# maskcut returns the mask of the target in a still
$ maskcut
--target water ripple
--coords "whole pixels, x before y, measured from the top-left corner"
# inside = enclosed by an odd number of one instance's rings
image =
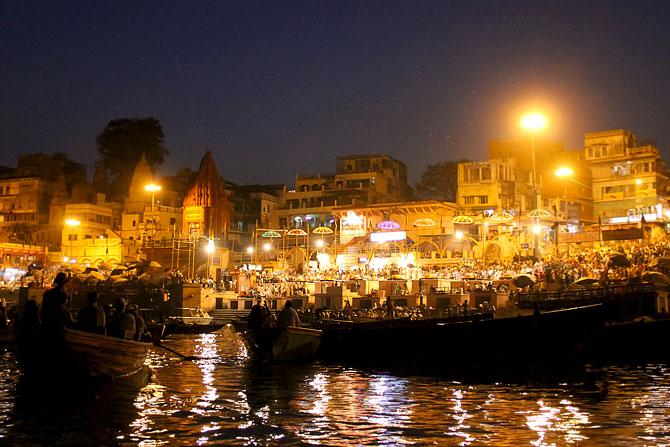
[[[148,358],[155,379],[140,388],[114,384],[79,402],[37,407],[20,394],[16,363],[11,353],[0,351],[0,445],[118,445],[125,446],[202,445],[272,446],[276,445],[365,446],[487,445],[504,446],[625,445],[629,446],[670,445],[670,369],[664,365],[650,365],[634,368],[614,368],[606,373],[610,392],[605,394],[579,384],[558,383],[537,385],[495,383],[474,385],[435,378],[318,364],[300,365],[268,365],[252,362],[236,333],[226,328],[221,333],[178,337],[166,341],[166,345],[186,355],[197,355],[196,361],[184,361],[161,349],[152,350]]]

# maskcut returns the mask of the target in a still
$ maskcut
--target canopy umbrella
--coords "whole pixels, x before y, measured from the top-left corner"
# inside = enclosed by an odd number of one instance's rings
[[[416,220],[415,220],[413,224],[416,227],[429,227],[436,226],[436,222],[429,218],[421,218]]]
[[[110,264],[106,262],[103,262],[98,265],[98,269],[101,270],[112,270],[113,268],[114,267]]]
[[[151,268],[160,268],[162,267],[160,263],[157,262],[152,260],[153,261],[150,261],[148,266]]]
[[[543,218],[550,217],[551,213],[548,211],[544,209],[537,208],[532,210],[528,213],[528,216],[534,218]]]
[[[670,277],[664,273],[652,271],[643,272],[641,276],[643,280],[659,285],[670,285]]]
[[[106,279],[106,278],[102,273],[95,271],[94,271],[89,274],[89,278],[93,278],[99,281],[105,281]]]
[[[264,231],[266,232],[262,233],[261,237],[266,238],[280,238],[282,237],[280,233],[276,231],[272,230],[268,231]]]
[[[464,215],[457,215],[459,216],[455,216],[452,220],[452,223],[463,224],[471,224],[475,221],[472,217]]]
[[[73,265],[69,267],[69,269],[72,273],[76,273],[76,274],[85,272],[85,268],[81,266],[75,265]]]
[[[285,233],[290,236],[306,236],[307,234],[308,233],[299,228],[295,228],[290,230]]]
[[[505,222],[510,221],[514,219],[514,216],[510,213],[504,210],[501,210],[495,213],[494,213],[490,216],[490,220],[494,222]]]
[[[117,277],[113,279],[114,284],[115,283],[123,283],[128,281],[128,279],[123,277]]]
[[[333,232],[332,228],[321,226],[319,227],[318,227],[313,230],[312,231],[313,234],[332,234]]]
[[[536,283],[536,279],[533,275],[525,274],[518,274],[512,278],[512,283],[517,287],[524,287],[531,286]]]
[[[128,270],[128,267],[127,267],[123,265],[117,265],[113,267],[113,270],[117,270],[122,271]]]
[[[609,263],[611,266],[620,267],[628,267],[630,266],[630,262],[624,254],[616,252],[609,254]]]
[[[400,228],[400,224],[394,221],[390,220],[386,220],[381,222],[376,226],[380,229],[385,230],[396,230]]]
[[[97,272],[98,270],[98,268],[88,266],[90,267],[86,267],[84,273],[90,273],[94,271]]]
[[[598,280],[593,278],[583,277],[578,279],[571,284],[574,286],[587,286],[585,287],[591,286],[599,282],[598,281]]]
[[[120,269],[114,268],[111,272],[110,276],[117,276],[122,274],[128,269]]]

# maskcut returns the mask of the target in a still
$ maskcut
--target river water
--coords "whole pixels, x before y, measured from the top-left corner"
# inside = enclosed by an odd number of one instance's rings
[[[251,362],[238,335],[228,328],[218,333],[175,337],[165,343],[173,349],[202,357],[194,361],[178,361],[172,354],[156,349],[148,358],[154,375],[149,383],[116,383],[83,395],[72,390],[72,397],[54,402],[23,392],[12,353],[0,351],[0,445],[41,446],[66,445],[96,446],[227,445],[419,446],[430,445],[560,446],[569,445],[595,446],[610,445],[642,446],[670,445],[670,368],[664,365],[610,368],[603,374],[609,385],[607,394],[580,384],[554,379],[536,383],[468,383],[444,377],[420,376],[316,363],[298,366],[263,366]]]

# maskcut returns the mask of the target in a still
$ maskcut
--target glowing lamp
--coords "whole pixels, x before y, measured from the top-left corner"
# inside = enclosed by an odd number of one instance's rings
[[[547,118],[543,115],[539,113],[531,113],[522,117],[521,122],[521,126],[526,129],[532,131],[542,129],[546,127],[547,123]]]

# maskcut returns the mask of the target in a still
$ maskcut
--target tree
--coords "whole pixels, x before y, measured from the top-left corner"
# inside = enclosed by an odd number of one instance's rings
[[[160,122],[154,117],[146,118],[125,118],[112,120],[108,124],[96,138],[96,144],[100,157],[100,161],[104,163],[110,175],[111,193],[118,198],[126,194],[131,180],[134,168],[144,154],[147,161],[151,168],[155,169],[163,163],[169,152],[164,145],[164,134]]]
[[[433,164],[429,164],[423,172],[420,181],[415,184],[414,191],[417,198],[425,200],[437,200],[455,202],[457,193],[458,163],[468,162],[468,160],[462,159],[457,161],[452,161],[440,162]]]

